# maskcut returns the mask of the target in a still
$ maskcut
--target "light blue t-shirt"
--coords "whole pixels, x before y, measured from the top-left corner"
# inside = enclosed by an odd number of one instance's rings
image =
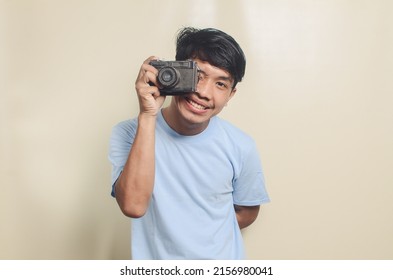
[[[242,236],[236,218],[234,205],[251,206],[263,204],[269,201],[265,186],[264,177],[255,143],[250,137],[229,123],[217,117],[211,119],[207,128],[200,134],[193,136],[180,135],[169,127],[161,113],[157,116],[156,135],[156,171],[154,188],[150,204],[146,213],[142,218],[132,219],[132,259],[245,259]],[[114,196],[114,185],[126,162],[137,129],[137,118],[119,123],[114,127],[111,138],[109,158],[112,164],[112,196]]]

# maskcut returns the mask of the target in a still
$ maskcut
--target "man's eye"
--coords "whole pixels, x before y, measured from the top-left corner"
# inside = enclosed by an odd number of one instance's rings
[[[223,88],[227,88],[227,85],[226,84],[221,82],[217,82],[218,87]]]

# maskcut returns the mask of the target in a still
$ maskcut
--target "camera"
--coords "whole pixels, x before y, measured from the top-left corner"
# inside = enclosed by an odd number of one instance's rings
[[[198,69],[195,61],[168,61],[154,60],[149,63],[159,70],[157,78],[158,84],[161,86],[160,91],[161,95],[180,95],[186,93],[195,92],[197,87],[198,79]]]

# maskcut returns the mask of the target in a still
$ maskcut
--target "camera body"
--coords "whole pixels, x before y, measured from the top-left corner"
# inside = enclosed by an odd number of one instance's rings
[[[161,86],[160,91],[161,95],[179,95],[196,91],[198,80],[198,70],[196,62],[190,60],[184,61],[168,61],[154,60],[149,63],[157,69],[158,69],[158,73],[157,80],[159,85]]]

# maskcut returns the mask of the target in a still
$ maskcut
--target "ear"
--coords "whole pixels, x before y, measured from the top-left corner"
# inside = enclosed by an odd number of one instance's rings
[[[237,90],[236,86],[235,88],[233,88],[229,96],[228,102],[233,96],[234,96]]]
[[[230,100],[235,94],[237,90],[236,88],[233,88],[229,95],[226,103],[225,106],[227,106],[229,101],[230,101]]]

